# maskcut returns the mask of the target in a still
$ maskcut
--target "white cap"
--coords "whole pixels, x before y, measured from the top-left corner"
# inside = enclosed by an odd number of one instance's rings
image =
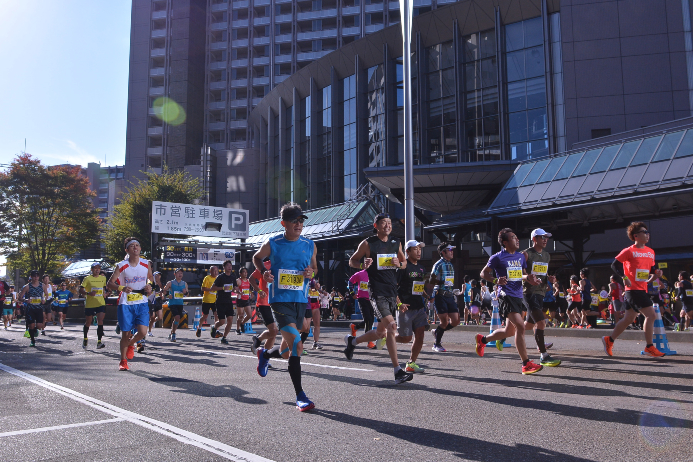
[[[534,229],[531,234],[531,239],[532,239],[536,236],[544,236],[551,237],[552,235],[551,233],[547,233],[547,232],[540,228],[536,228],[538,229]]]
[[[415,240],[410,240],[406,242],[405,247],[405,251],[410,248],[418,246],[422,248],[426,246],[425,245],[423,242],[419,242]]]

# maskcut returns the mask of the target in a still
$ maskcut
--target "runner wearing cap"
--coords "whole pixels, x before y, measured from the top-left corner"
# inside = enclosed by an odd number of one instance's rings
[[[203,292],[202,303],[202,317],[196,333],[197,338],[201,336],[202,325],[206,324],[208,315],[211,309],[216,322],[217,315],[216,310],[216,293],[210,289],[213,286],[214,282],[218,276],[219,271],[217,266],[211,266],[208,275],[206,275],[201,286]]]
[[[349,264],[352,268],[367,269],[370,285],[371,298],[376,317],[380,320],[376,330],[371,330],[356,338],[350,335],[345,337],[346,346],[344,353],[348,360],[352,359],[354,350],[357,344],[372,342],[384,338],[394,370],[394,379],[396,384],[412,380],[413,374],[405,371],[401,368],[398,359],[396,345],[396,330],[397,326],[394,316],[397,306],[397,270],[402,268],[405,263],[405,257],[400,242],[389,237],[392,230],[392,223],[388,214],[382,213],[375,217],[374,228],[376,235],[363,240],[349,260]]]
[[[102,343],[102,338],[104,333],[103,322],[105,315],[105,293],[107,281],[105,276],[101,275],[101,262],[94,262],[91,266],[91,275],[86,276],[83,280],[79,290],[80,297],[85,297],[85,323],[83,327],[84,337],[82,347],[86,350],[88,342],[88,332],[93,321],[93,316],[97,317],[97,338],[98,336],[97,346],[98,350],[106,346]]]
[[[444,332],[451,329],[460,323],[460,315],[453,291],[455,277],[454,274],[454,268],[451,262],[454,255],[455,247],[447,242],[443,242],[437,247],[441,258],[433,265],[429,283],[437,286],[435,298],[435,305],[438,316],[440,320],[440,325],[432,332],[435,339],[433,347],[433,351],[442,352],[446,352],[441,343]]]
[[[167,338],[172,342],[176,342],[176,333],[184,307],[184,298],[188,293],[188,288],[187,283],[182,280],[183,276],[183,270],[179,268],[174,271],[175,279],[167,283],[163,290],[164,296],[168,296],[169,300],[168,305],[172,318],[171,331]]]
[[[541,370],[542,366],[536,364],[529,359],[524,338],[525,326],[522,314],[524,310],[522,284],[523,280],[533,285],[540,284],[535,275],[526,273],[527,264],[524,254],[518,251],[520,243],[517,237],[510,228],[504,228],[499,232],[498,241],[503,247],[501,251],[491,256],[487,264],[480,274],[482,278],[500,286],[498,298],[501,315],[506,318],[506,326],[496,330],[486,337],[481,334],[476,334],[476,351],[479,356],[483,356],[487,341],[501,341],[513,335],[515,336],[516,347],[522,361],[522,374],[526,375],[535,373]]]
[[[539,227],[530,233],[533,246],[523,251],[522,253],[526,261],[527,272],[535,277],[539,284],[532,284],[525,279],[523,286],[524,295],[528,308],[524,326],[526,330],[533,330],[538,349],[541,354],[539,363],[543,366],[555,367],[561,364],[560,360],[554,359],[547,353],[547,349],[551,347],[553,343],[545,344],[544,333],[546,325],[544,313],[544,300],[549,290],[553,296],[551,287],[548,283],[555,283],[555,277],[547,274],[551,257],[546,248],[549,239],[552,235]]]
[[[218,275],[213,285],[210,290],[216,292],[216,297],[217,319],[215,324],[211,327],[210,334],[212,338],[222,337],[220,341],[223,344],[228,344],[227,337],[232,327],[234,313],[235,309],[232,300],[232,293],[236,285],[237,279],[232,271],[234,263],[230,260],[226,260],[222,265],[224,272]],[[218,334],[217,331],[223,324],[225,326],[223,335]]]
[[[627,236],[635,243],[619,253],[611,265],[613,272],[622,278],[625,289],[624,300],[627,308],[624,317],[616,324],[611,335],[602,338],[605,352],[608,356],[613,356],[613,345],[615,340],[636,318],[640,314],[644,315],[643,329],[646,341],[645,354],[656,357],[665,356],[653,344],[653,334],[656,315],[651,299],[647,293],[647,283],[662,275],[662,271],[654,268],[655,260],[655,254],[653,250],[646,246],[650,238],[650,234],[644,222],[632,222],[627,229]],[[618,266],[622,264],[623,271]]]
[[[248,280],[258,295],[257,298],[256,307],[262,318],[266,328],[260,335],[256,335],[252,337],[251,351],[256,355],[258,349],[264,340],[264,350],[270,350],[274,345],[275,339],[279,332],[268,298],[268,287],[267,283],[262,276],[262,272],[256,269]],[[264,258],[263,263],[265,270],[269,270],[271,266],[269,258]]]
[[[30,273],[30,282],[24,286],[18,297],[20,299],[26,299],[26,324],[30,339],[30,346],[35,348],[35,339],[38,335],[38,330],[43,327],[44,319],[44,313],[43,304],[45,300],[45,294],[43,286],[39,279],[39,272],[33,269]]]
[[[287,203],[280,209],[281,223],[284,228],[283,234],[269,238],[253,256],[253,262],[257,270],[262,272],[263,279],[268,283],[269,301],[282,337],[281,345],[266,350],[262,348],[257,349],[258,363],[257,372],[262,377],[266,377],[269,358],[288,358],[288,370],[296,395],[296,405],[299,411],[306,411],[315,408],[314,404],[306,395],[302,387],[300,357],[303,351],[303,346],[298,329],[303,326],[307,301],[308,281],[315,276],[318,269],[317,262],[317,248],[313,241],[302,236],[303,224],[308,217],[303,214],[300,206],[294,203]],[[266,257],[270,258],[271,266],[269,270],[265,268],[263,261]]]
[[[148,301],[145,296],[144,287],[149,281],[154,279],[149,261],[140,257],[141,245],[134,237],[129,237],[124,240],[124,245],[127,255],[125,259],[118,263],[107,285],[112,290],[118,290],[120,294],[118,302],[118,321],[122,331],[122,336],[120,342],[120,348],[121,358],[118,370],[125,371],[129,370],[128,359],[134,359],[134,345],[146,336],[149,322],[149,312]],[[134,328],[138,331],[135,335],[131,332]]]
[[[409,373],[423,373],[424,369],[417,365],[416,361],[423,345],[425,330],[428,325],[428,318],[425,307],[425,299],[429,297],[425,287],[425,268],[418,263],[421,257],[421,249],[426,245],[415,240],[408,240],[405,245],[405,250],[407,257],[405,266],[397,271],[398,287],[398,310],[397,314],[398,334],[395,339],[399,343],[409,343],[414,335],[410,357],[405,366],[405,371]]]

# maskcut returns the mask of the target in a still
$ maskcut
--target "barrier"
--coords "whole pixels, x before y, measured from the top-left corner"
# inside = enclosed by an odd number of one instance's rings
[[[193,325],[191,329],[189,330],[194,330],[196,331],[199,327],[200,329],[201,312],[200,307],[196,307],[194,317]]]
[[[244,325],[243,329],[243,333],[256,334],[256,333],[253,329],[252,322],[246,322]]]
[[[654,324],[654,328],[653,343],[658,350],[667,355],[676,355],[678,352],[670,350],[668,346],[668,342],[665,331],[663,323],[659,309],[659,304],[652,304],[655,310],[656,318]],[[643,351],[641,351],[642,356],[643,355],[647,354]]]
[[[172,324],[173,318],[169,309],[167,304],[163,306],[163,322],[162,324],[164,328],[171,328]],[[183,311],[179,322],[178,329],[188,329],[188,316],[187,312]]]
[[[308,336],[309,337],[313,337],[313,327],[311,324],[310,329],[309,333]]]
[[[501,327],[501,324],[499,310],[499,304],[497,299],[492,299],[492,305],[493,309],[492,314],[490,329],[490,333],[493,333],[493,331]],[[510,347],[513,345],[509,344],[504,338],[503,343],[503,348]],[[487,346],[494,346],[494,348],[496,344],[496,340],[487,342]]]

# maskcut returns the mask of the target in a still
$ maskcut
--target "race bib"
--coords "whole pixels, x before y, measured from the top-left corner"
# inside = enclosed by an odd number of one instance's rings
[[[303,290],[304,282],[304,275],[299,271],[295,270],[291,270],[279,269],[278,274],[279,276],[278,289],[285,290],[294,290],[298,291]]]
[[[591,304],[594,305],[598,305],[599,301],[599,297],[596,295],[591,295]]]
[[[231,292],[233,288],[233,285],[231,284],[226,284],[222,287],[224,288],[224,292]]]
[[[42,300],[41,298],[30,298],[29,303],[33,305],[40,305]]]
[[[95,293],[94,297],[103,297],[103,288],[94,288],[93,290]]]
[[[445,286],[448,287],[452,287],[454,284],[454,275],[448,275],[450,276],[445,276],[444,283]]]
[[[180,300],[184,299],[184,295],[183,292],[174,292],[174,299],[180,299]]]
[[[340,297],[336,297],[332,300],[337,303],[341,302],[341,298]]]
[[[660,284],[659,285],[659,280],[657,279],[655,279],[652,284],[653,288],[659,288]]]
[[[636,272],[635,276],[635,280],[639,282],[644,282],[648,280],[649,278],[650,273],[648,269],[637,269]]]
[[[364,291],[368,291],[368,285],[369,285],[367,281],[363,281],[359,282],[359,290]]]
[[[242,289],[242,294],[245,295],[249,295],[250,293],[250,289],[249,289],[245,288],[247,289]]]
[[[508,267],[507,270],[507,280],[512,282],[521,281],[522,279],[522,268],[520,267]]]
[[[11,305],[11,300],[6,299],[4,302],[5,305]]]
[[[68,300],[66,299],[61,299],[59,300],[58,301],[59,305],[63,306],[67,305]]]
[[[412,292],[413,295],[422,295],[424,290],[424,282],[422,281],[413,281]]]
[[[688,297],[693,297],[693,290],[687,290],[689,289],[685,290],[685,296]]]
[[[397,269],[393,262],[393,258],[397,258],[397,254],[377,254],[377,270],[382,270]]]
[[[559,297],[561,298],[565,298],[565,293],[563,292],[559,292]]]
[[[131,304],[132,303],[137,303],[141,302],[144,298],[142,294],[140,293],[128,293],[127,296],[127,303]]]
[[[542,276],[546,276],[548,271],[548,263],[537,262],[533,262],[532,267],[531,274]]]

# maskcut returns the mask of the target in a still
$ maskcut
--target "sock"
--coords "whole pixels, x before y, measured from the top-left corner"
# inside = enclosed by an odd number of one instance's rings
[[[84,338],[87,338],[88,336],[89,327],[88,325],[84,325],[83,330],[84,334]]]
[[[309,332],[302,332],[300,336],[301,338],[301,342],[304,344],[309,334]]]
[[[487,343],[487,339],[486,336],[483,336],[481,339],[481,343],[483,344]]]
[[[402,368],[398,365],[399,366],[394,367],[394,373],[397,374],[401,369]]]
[[[526,366],[529,361],[529,359],[527,360],[523,360],[523,366]]]
[[[539,350],[542,354],[546,352],[544,336],[544,330],[542,329],[538,329],[538,327],[534,335]]]
[[[280,347],[281,346],[274,346],[272,349],[264,351],[263,355],[265,359],[276,358],[281,358],[281,355],[279,351]]]
[[[648,344],[647,343],[646,348],[652,347],[654,345],[652,344]]]
[[[356,338],[352,338],[351,340],[351,344],[354,346],[356,346],[357,345],[356,340]]]
[[[97,328],[97,333],[98,341],[101,342],[102,337],[104,333],[104,330],[103,325],[98,325]]]
[[[613,343],[614,341],[614,339],[610,336],[608,337],[611,342]]]
[[[28,328],[30,337],[32,344],[35,340],[35,336],[34,329]]]
[[[288,363],[288,369],[291,379],[293,385],[297,396],[303,391],[301,384],[301,372],[300,357],[296,356],[290,356]]]
[[[453,328],[453,325],[450,323],[449,323],[444,330],[445,331],[449,330]]]
[[[437,328],[435,332],[436,341],[436,345],[440,345],[444,332],[444,330],[439,328]]]

